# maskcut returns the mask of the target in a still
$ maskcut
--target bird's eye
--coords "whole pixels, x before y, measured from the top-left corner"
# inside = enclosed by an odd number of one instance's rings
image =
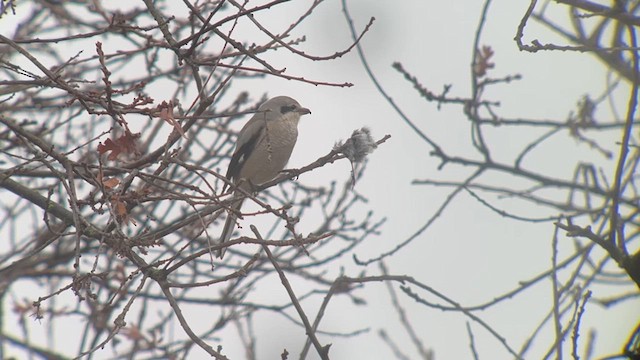
[[[294,106],[296,105],[290,105],[286,106],[282,106],[280,110],[282,114],[284,114],[288,112],[294,111],[296,107]]]

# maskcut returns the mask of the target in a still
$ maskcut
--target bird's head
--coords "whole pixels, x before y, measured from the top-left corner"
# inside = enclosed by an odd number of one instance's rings
[[[302,115],[309,114],[312,112],[307,108],[302,107],[297,101],[287,96],[277,96],[266,101],[259,107],[258,112],[262,112],[276,114],[277,116],[281,116],[288,117],[293,115],[297,120]]]

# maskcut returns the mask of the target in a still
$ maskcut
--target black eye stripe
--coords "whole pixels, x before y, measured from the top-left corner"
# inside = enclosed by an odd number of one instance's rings
[[[295,105],[289,105],[287,106],[282,106],[280,110],[282,114],[284,114],[288,112],[294,111],[296,109]]]

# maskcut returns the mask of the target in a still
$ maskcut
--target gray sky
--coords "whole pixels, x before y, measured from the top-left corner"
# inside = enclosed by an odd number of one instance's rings
[[[451,190],[411,184],[414,179],[463,179],[470,170],[450,167],[438,172],[438,160],[428,155],[432,148],[417,137],[382,98],[365,73],[355,51],[331,62],[312,62],[282,52],[269,58],[276,67],[286,67],[288,73],[315,80],[354,83],[352,88],[321,87],[275,78],[246,82],[253,95],[292,95],[313,114],[302,119],[298,143],[288,166],[300,167],[327,153],[336,141],[346,139],[354,129],[367,125],[376,139],[388,134],[393,137],[372,154],[365,174],[354,190],[370,199],[368,206],[380,217],[389,218],[380,236],[372,238],[355,253],[364,260],[390,250],[416,232],[434,213]],[[470,72],[474,35],[480,16],[482,1],[414,1],[350,0],[349,8],[360,31],[372,15],[377,19],[362,43],[371,67],[386,90],[419,128],[451,150],[464,155],[472,152],[467,120],[459,107],[445,106],[440,110],[423,100],[390,64],[399,61],[433,92],[440,92],[445,84],[453,84],[451,95],[469,96]],[[386,261],[391,274],[412,276],[466,306],[481,304],[516,287],[519,281],[530,279],[550,267],[553,224],[509,221],[491,212],[468,195],[462,195],[420,237]],[[487,97],[501,101],[501,115],[564,120],[584,93],[601,94],[606,76],[601,66],[587,54],[563,52],[520,53],[512,37],[528,3],[524,1],[498,0],[492,3],[481,44],[491,46],[495,52],[492,78],[522,73],[523,81],[493,87]],[[351,332],[372,325],[369,333],[355,338],[332,338],[332,359],[391,358],[391,353],[376,334],[384,326],[394,340],[407,349],[412,347],[389,306],[388,294],[384,284],[370,285],[359,293],[369,301],[369,307],[360,309],[339,297],[332,303],[321,328],[326,331]],[[470,320],[459,313],[432,310],[399,294],[403,306],[425,345],[434,350],[437,359],[470,359],[466,324]],[[476,314],[507,338],[508,344],[517,350],[551,307],[551,283],[545,280],[514,299]],[[296,34],[308,36],[301,49],[313,55],[327,55],[346,48],[352,41],[338,1],[326,1]],[[640,301],[636,299],[609,311],[596,305],[588,305],[583,330],[595,327],[600,331],[595,353],[602,355],[618,352],[640,316]],[[285,346],[296,359],[304,339],[304,330],[268,312],[255,319],[259,358],[274,358]],[[543,163],[545,173],[565,177],[574,171],[569,165],[578,160],[595,162],[607,170],[616,164],[575,143],[558,143],[533,154],[525,163],[538,170]],[[506,359],[510,356],[494,338],[472,321],[477,350],[481,359]],[[349,178],[351,167],[345,160],[299,177],[306,184],[325,184],[331,180]],[[307,1],[294,1],[257,18],[276,33],[288,26],[280,17],[303,11]],[[489,135],[497,159],[508,161],[521,147],[523,140],[506,136],[499,129]],[[549,325],[530,350],[531,358],[537,358],[546,352],[554,333]],[[535,208],[507,202],[502,204],[521,214],[534,216],[553,215]],[[537,38],[550,42],[558,39],[538,25],[527,28],[528,39]],[[242,347],[226,341],[225,352],[233,358],[242,358]],[[357,276],[362,269],[346,258],[342,263],[348,276]],[[573,241],[561,235],[561,256],[571,253]],[[302,219],[297,229],[306,234],[313,229],[313,219]],[[311,315],[316,313],[319,299],[302,304]],[[200,308],[185,313],[193,319],[205,318]],[[286,296],[277,281],[273,283],[276,299]],[[154,98],[163,100],[163,89],[148,89]],[[594,288],[594,297],[606,297],[608,288]],[[534,139],[537,133],[522,132],[523,139]],[[303,294],[305,283],[293,284]],[[367,272],[378,273],[377,266],[371,265]]]
[[[469,170],[448,167],[438,173],[436,159],[427,155],[431,148],[409,129],[378,93],[362,68],[353,51],[339,60],[323,63],[295,60],[285,65],[291,71],[315,79],[352,82],[356,86],[346,89],[308,86],[278,79],[265,80],[263,89],[273,95],[295,93],[300,102],[312,109],[313,114],[301,124],[300,142],[290,163],[292,167],[305,164],[328,150],[336,139],[346,138],[353,129],[368,125],[377,138],[390,133],[392,138],[371,155],[365,177],[356,185],[356,190],[369,198],[371,207],[380,215],[390,217],[381,234],[356,253],[364,259],[389,250],[415,232],[435,211],[449,191],[442,188],[411,185],[413,179],[444,178],[460,180]],[[422,130],[445,146],[462,154],[471,151],[467,120],[460,109],[452,106],[437,110],[435,104],[424,101],[390,65],[398,60],[433,92],[440,92],[444,84],[453,84],[451,94],[467,97],[470,93],[470,65],[474,38],[482,6],[480,1],[417,1],[350,1],[349,6],[358,29],[362,29],[372,15],[377,19],[362,43],[371,67],[386,90],[402,109]],[[474,305],[486,302],[550,267],[553,227],[551,223],[535,224],[507,220],[489,211],[469,196],[460,196],[444,215],[415,241],[387,262],[392,273],[411,275],[465,305]],[[585,54],[550,52],[532,54],[519,51],[513,37],[529,2],[503,0],[492,3],[481,44],[493,47],[496,66],[489,74],[493,77],[521,74],[524,79],[511,84],[493,87],[487,97],[501,102],[501,116],[564,120],[586,92],[598,97],[604,88],[606,74],[596,60]],[[544,281],[516,298],[477,314],[507,338],[513,348],[518,349],[551,307],[551,284]],[[458,313],[447,313],[425,308],[402,296],[402,302],[424,343],[434,350],[437,359],[462,359],[471,357],[465,325],[469,320]],[[610,311],[593,304],[587,308],[584,330],[595,327],[599,330],[596,355],[618,353],[640,316],[640,304],[636,299]],[[308,42],[302,48],[312,54],[329,54],[349,44],[347,24],[341,16],[340,2],[324,3],[308,24]],[[566,178],[572,173],[574,160],[595,162],[606,169],[616,165],[583,147],[564,141],[533,154],[525,164],[536,170],[544,163],[544,173]],[[372,334],[345,341],[335,340],[331,352],[339,358],[379,358],[390,351]],[[396,330],[394,339],[407,338],[397,324],[397,314],[388,312],[385,286],[369,286],[379,318],[380,326],[387,325]],[[479,357],[493,360],[511,358],[497,341],[472,323]],[[524,143],[539,134],[522,132],[523,138],[504,137],[496,130],[491,147],[505,151],[493,153],[497,159],[511,159]],[[348,177],[348,163],[336,163],[321,172],[310,174],[299,181],[318,183],[337,177]],[[551,42],[559,39],[531,21],[524,39]],[[546,353],[553,335],[549,325],[529,353],[531,359]],[[553,214],[520,204],[513,210],[522,215],[540,216]],[[334,314],[334,322],[325,321],[326,330],[346,329],[344,314]],[[570,254],[572,240],[561,235],[561,254]],[[369,312],[346,317],[356,330],[358,315],[370,321]],[[606,297],[605,289],[595,288],[593,297]]]

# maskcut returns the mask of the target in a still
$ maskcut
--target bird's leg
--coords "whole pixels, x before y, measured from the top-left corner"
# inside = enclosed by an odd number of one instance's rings
[[[259,191],[258,190],[258,184],[255,184],[249,180],[247,180],[248,184],[249,184],[250,192],[253,196],[255,196],[257,195]]]

